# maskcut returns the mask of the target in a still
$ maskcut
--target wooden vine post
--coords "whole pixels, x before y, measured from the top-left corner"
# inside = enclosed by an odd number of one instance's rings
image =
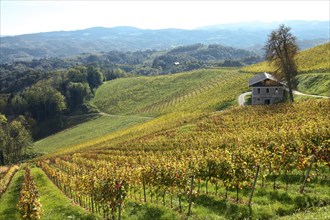
[[[259,164],[257,167],[256,173],[252,187],[248,203],[249,206],[251,206],[252,199],[255,188],[255,187],[257,180],[258,177],[260,166]]]
[[[194,181],[194,176],[192,176],[191,179],[189,193],[189,203],[187,217],[188,215],[188,220],[189,220],[189,217],[191,214],[192,198],[193,185]]]
[[[310,171],[313,165],[313,162],[314,164],[316,158],[315,155],[312,155],[311,161],[307,171],[303,182],[299,192],[302,193],[303,193],[306,185],[307,180],[309,176]]]

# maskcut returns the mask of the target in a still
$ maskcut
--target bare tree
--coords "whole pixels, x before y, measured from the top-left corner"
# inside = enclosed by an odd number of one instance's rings
[[[282,24],[277,30],[272,31],[268,38],[268,40],[265,46],[266,54],[266,59],[277,67],[275,74],[279,79],[286,79],[289,90],[290,103],[292,103],[294,100],[292,91],[294,79],[297,74],[297,67],[294,58],[298,51],[298,47],[296,43],[296,37],[291,34],[290,31],[291,29]]]

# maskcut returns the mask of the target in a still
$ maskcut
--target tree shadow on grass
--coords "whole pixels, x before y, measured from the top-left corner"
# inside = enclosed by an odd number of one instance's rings
[[[172,210],[166,208],[151,204],[140,204],[133,202],[129,202],[128,201],[125,215],[125,219],[140,220],[167,220],[180,219],[178,213]]]
[[[195,203],[208,209],[217,214],[221,216],[225,216],[226,218],[233,219],[240,219],[249,218],[250,216],[251,211],[247,205],[234,204],[230,203],[223,199],[219,200],[213,197],[206,195],[200,195],[199,197],[195,199]]]

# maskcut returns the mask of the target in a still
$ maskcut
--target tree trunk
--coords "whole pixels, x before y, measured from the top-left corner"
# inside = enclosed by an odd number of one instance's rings
[[[0,152],[0,165],[5,165],[4,160],[4,154],[2,149]]]
[[[294,102],[294,98],[292,89],[292,85],[291,78],[289,73],[286,73],[286,78],[288,83],[289,95],[290,103],[293,103]]]

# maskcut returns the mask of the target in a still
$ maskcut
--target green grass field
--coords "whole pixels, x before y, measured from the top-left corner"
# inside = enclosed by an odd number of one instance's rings
[[[306,50],[300,51],[295,58],[299,73],[322,72],[329,72],[330,68],[329,64],[330,48],[330,43],[326,43]],[[275,68],[272,66],[267,62],[261,62],[256,64],[242,68],[242,71],[247,72],[259,73],[260,72],[273,72]]]
[[[330,72],[328,73],[311,73],[301,74],[296,77],[298,83],[297,88],[298,91],[309,94],[321,95],[330,97]]]
[[[38,141],[34,145],[34,151],[40,154],[45,154],[53,152],[59,149],[65,148],[69,146],[74,145],[80,144],[89,140],[101,137],[112,132],[130,127],[136,124],[142,123],[150,119],[146,118],[137,116],[115,116],[101,115],[93,120],[88,121],[67,129],[43,139]]]
[[[8,188],[5,193],[4,193],[0,199],[0,220],[15,219],[19,219],[19,213],[17,207],[16,209],[16,204],[18,203],[21,184],[23,180],[24,172],[23,168],[20,171],[16,172]]]
[[[43,210],[43,214],[42,218],[43,220],[66,219],[83,219],[87,220],[98,219],[102,219],[101,217],[90,213],[79,206],[74,204],[54,185],[47,177],[43,171],[39,168],[33,167],[31,170],[32,175],[36,183],[40,198],[40,201],[42,205]]]
[[[319,207],[313,207],[309,208],[304,211],[298,212],[293,214],[293,215],[281,217],[277,219],[284,220],[326,220],[330,219],[330,206],[328,205],[329,206]]]

